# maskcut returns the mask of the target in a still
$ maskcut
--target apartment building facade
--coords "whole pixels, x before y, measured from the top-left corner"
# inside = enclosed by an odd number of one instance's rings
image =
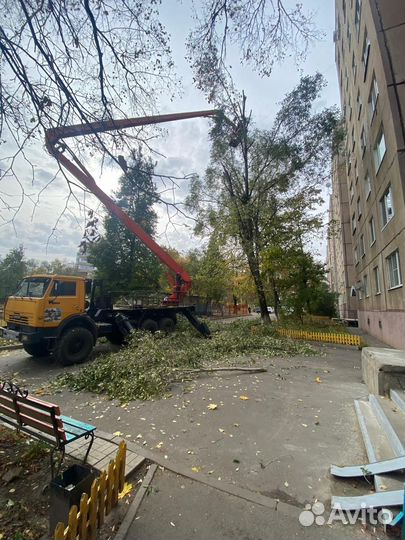
[[[345,319],[357,319],[357,297],[351,294],[351,284],[355,283],[356,279],[353,255],[349,200],[346,172],[346,161],[343,156],[339,155],[333,159],[332,176],[332,191],[329,203],[329,219],[328,242],[327,248],[328,252],[328,276],[330,289],[338,294],[338,316]]]
[[[342,112],[346,130],[345,171],[348,195],[348,205],[354,272],[346,286],[355,288],[357,301],[359,326],[393,347],[405,349],[405,296],[403,282],[405,275],[405,65],[404,57],[405,43],[405,0],[335,0],[336,29],[334,35],[336,61],[340,91]]]

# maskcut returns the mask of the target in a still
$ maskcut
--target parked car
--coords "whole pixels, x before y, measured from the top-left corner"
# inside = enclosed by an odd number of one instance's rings
[[[267,309],[271,320],[277,320],[274,310],[275,309],[270,306],[267,306]],[[259,306],[252,308],[252,312],[260,314],[261,312],[261,310]]]

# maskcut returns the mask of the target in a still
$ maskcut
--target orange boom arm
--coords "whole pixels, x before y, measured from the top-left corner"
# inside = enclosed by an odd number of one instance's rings
[[[75,164],[63,154],[64,145],[59,143],[63,139],[124,129],[133,127],[180,120],[201,117],[211,117],[217,114],[216,109],[203,111],[168,114],[127,119],[100,121],[50,129],[46,130],[46,147],[52,156],[104,204],[107,209],[113,214],[147,247],[158,257],[161,262],[173,272],[175,277],[170,280],[174,290],[166,302],[176,306],[192,286],[192,281],[185,269],[180,265],[161,247],[135,222],[97,185],[95,180],[80,161],[75,158]]]

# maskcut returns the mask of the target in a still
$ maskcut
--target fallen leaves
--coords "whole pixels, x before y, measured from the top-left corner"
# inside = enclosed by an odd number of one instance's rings
[[[322,381],[320,377],[319,376],[315,378],[315,382],[317,383],[321,383]]]
[[[208,405],[207,408],[207,409],[212,410],[216,410],[218,409],[218,405],[214,403],[212,403]]]
[[[119,437],[123,436],[123,433],[121,431],[117,431],[113,433],[113,435]]]
[[[191,468],[192,472],[197,473],[201,472],[201,467],[195,466],[194,466]]]
[[[243,401],[245,401],[249,400],[249,397],[244,395],[240,395],[242,396],[239,396],[239,399]]]
[[[123,490],[119,493],[118,498],[119,499],[121,500],[122,499],[126,496],[130,494],[133,489],[133,484],[125,482],[123,488]]]

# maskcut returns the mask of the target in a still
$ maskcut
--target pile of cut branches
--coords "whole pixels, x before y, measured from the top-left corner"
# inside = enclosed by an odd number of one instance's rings
[[[259,322],[241,320],[229,324],[211,323],[212,339],[203,339],[189,324],[179,323],[176,333],[168,335],[158,332],[154,334],[138,331],[134,333],[128,345],[116,353],[109,353],[76,372],[65,374],[58,379],[57,384],[76,390],[84,390],[107,395],[125,402],[135,399],[147,399],[163,395],[173,382],[184,380],[196,375],[190,373],[190,369],[231,365],[245,366],[254,364],[258,358],[286,357],[300,355],[310,356],[319,353],[315,348],[305,343],[295,342],[288,338],[277,337],[271,327],[264,326]]]

